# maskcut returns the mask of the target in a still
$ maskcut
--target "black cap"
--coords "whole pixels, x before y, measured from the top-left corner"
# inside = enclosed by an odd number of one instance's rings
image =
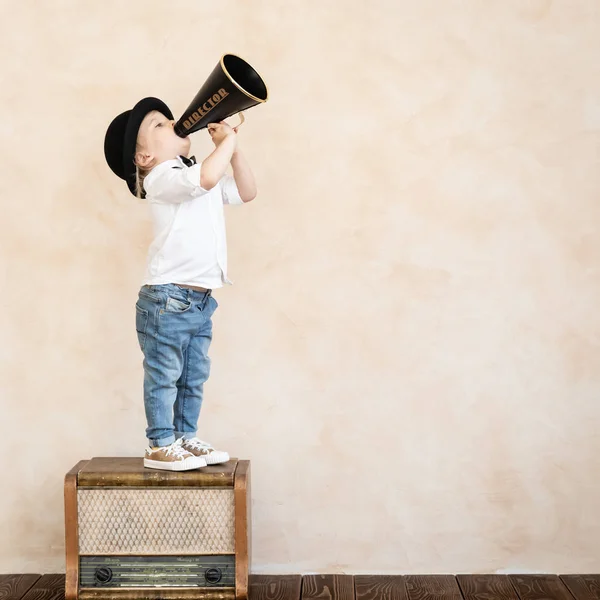
[[[133,108],[120,114],[110,124],[105,135],[104,150],[106,161],[113,172],[126,182],[132,194],[136,195],[136,169],[134,161],[138,131],[143,120],[148,113],[155,110],[160,112],[169,119],[173,120],[173,115],[165,103],[155,97],[147,97],[138,102]]]

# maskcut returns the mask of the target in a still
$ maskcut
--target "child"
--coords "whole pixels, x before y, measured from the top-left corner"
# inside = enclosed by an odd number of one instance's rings
[[[226,462],[230,456],[196,437],[197,424],[203,397],[203,384],[208,379],[210,367],[208,352],[212,337],[212,316],[218,305],[211,291],[231,282],[227,279],[227,254],[223,204],[242,204],[256,198],[256,187],[253,175],[237,144],[237,130],[222,122],[207,126],[216,149],[200,164],[189,158],[190,139],[178,137],[174,132],[173,115],[167,106],[156,98],[145,98],[113,120],[106,133],[104,148],[106,160],[115,174],[126,181],[130,192],[148,201],[154,226],[154,239],[149,249],[146,273],[136,305],[136,329],[140,346],[144,356],[144,399],[149,447],[145,449],[144,467],[180,471]],[[230,163],[233,170],[233,177],[224,173]]]

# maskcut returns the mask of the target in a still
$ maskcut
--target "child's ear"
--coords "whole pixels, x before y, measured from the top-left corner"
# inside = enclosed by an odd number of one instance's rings
[[[153,156],[145,152],[136,152],[135,155],[134,160],[137,165],[142,168],[147,168],[153,160]]]

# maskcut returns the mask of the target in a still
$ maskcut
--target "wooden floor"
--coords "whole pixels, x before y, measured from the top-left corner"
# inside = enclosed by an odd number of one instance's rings
[[[315,575],[303,576],[297,575],[281,576],[255,575],[250,577],[250,600],[472,600],[600,600],[600,575],[493,575],[385,576]],[[22,574],[18,575],[0,575],[0,600],[64,600],[64,574],[46,575]]]

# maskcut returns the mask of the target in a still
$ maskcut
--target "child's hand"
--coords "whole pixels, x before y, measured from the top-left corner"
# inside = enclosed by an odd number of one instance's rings
[[[236,131],[223,121],[217,123],[212,123],[208,125],[208,131],[215,146],[218,146],[227,136],[236,136]]]

